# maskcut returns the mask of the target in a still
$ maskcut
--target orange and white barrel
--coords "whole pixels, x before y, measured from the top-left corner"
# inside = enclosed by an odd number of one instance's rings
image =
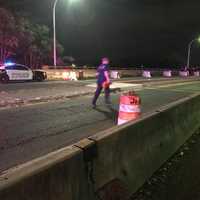
[[[141,101],[140,97],[135,94],[136,93],[130,92],[129,93],[121,95],[120,100],[119,110],[118,121],[118,125],[121,125],[130,121],[135,120],[139,118],[141,114]]]

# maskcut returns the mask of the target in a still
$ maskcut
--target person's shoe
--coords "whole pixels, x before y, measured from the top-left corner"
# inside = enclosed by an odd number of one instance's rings
[[[94,103],[92,105],[93,110],[94,109],[95,109],[97,105]]]

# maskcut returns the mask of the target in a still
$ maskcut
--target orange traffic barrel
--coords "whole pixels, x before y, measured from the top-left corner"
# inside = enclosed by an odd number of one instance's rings
[[[135,120],[139,118],[141,114],[141,100],[139,96],[138,96],[133,92],[129,92],[122,95],[121,94],[120,101],[119,110],[118,121],[118,125],[121,125],[130,121]]]

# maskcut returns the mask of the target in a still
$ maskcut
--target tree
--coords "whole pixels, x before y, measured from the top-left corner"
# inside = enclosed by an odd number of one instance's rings
[[[14,55],[18,45],[18,41],[15,24],[15,20],[13,16],[10,12],[3,8],[0,8],[0,61],[1,63],[5,62],[6,59],[12,55]]]
[[[32,23],[28,20],[24,18],[20,18],[18,22],[18,27],[20,34],[21,37],[20,42],[20,48],[18,49],[21,49],[20,54],[22,54],[18,57],[22,57],[23,54],[24,62],[25,64],[34,67],[38,67],[45,63],[46,64],[51,64],[53,61],[53,56],[52,52],[53,46],[52,47],[53,42],[50,35],[50,31],[48,27],[46,25],[34,24]],[[61,54],[65,51],[62,45],[61,44],[57,42],[57,49],[58,55],[63,55]],[[61,59],[58,58],[58,62],[60,60],[61,64],[62,63]]]
[[[37,68],[43,64],[51,64],[53,61],[53,56],[52,52],[53,46],[53,42],[51,37],[49,28],[45,25],[38,24],[32,23],[27,19],[29,18],[20,17],[17,15],[14,17],[12,13],[7,10],[3,8],[0,8],[0,62],[5,62],[9,58],[15,58],[19,62],[27,65],[31,67]],[[64,49],[62,45],[57,42],[57,49],[58,55],[62,55]],[[62,59],[58,57],[58,61],[62,64]]]
[[[25,18],[21,18],[18,23],[19,32],[21,33],[20,36],[21,37],[20,42],[20,53],[18,56],[24,59],[24,63],[27,65],[31,66],[36,67],[40,66],[43,62],[49,60],[49,55],[51,50],[50,43],[49,27],[43,25],[33,24]]]

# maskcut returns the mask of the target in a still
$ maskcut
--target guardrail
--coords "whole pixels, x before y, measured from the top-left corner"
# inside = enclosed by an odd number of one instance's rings
[[[10,170],[0,176],[0,199],[5,200],[76,200],[94,200],[97,191],[112,181],[117,179],[125,185],[130,193],[136,191],[166,160],[170,158],[183,143],[199,128],[200,122],[200,94],[196,94],[178,101],[160,109],[143,117],[137,121],[99,133],[83,140],[71,146],[59,150]]]

